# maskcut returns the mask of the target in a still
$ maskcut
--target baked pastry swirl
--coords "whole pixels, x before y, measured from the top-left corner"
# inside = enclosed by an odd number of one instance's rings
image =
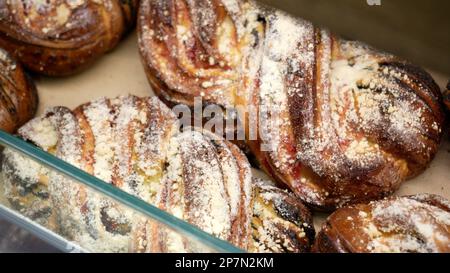
[[[0,48],[0,129],[12,133],[35,115],[38,102],[38,97],[36,88],[34,84],[27,74],[23,71],[22,66],[18,63],[4,50]]]
[[[384,200],[342,208],[333,213],[327,220],[317,237],[314,248],[318,252],[397,252],[437,252],[450,253],[450,202],[440,196],[425,194],[402,197],[392,197]]]
[[[254,185],[250,166],[245,156],[237,147],[211,133],[192,131],[180,132],[178,120],[172,111],[156,98],[141,98],[127,96],[114,99],[103,98],[80,106],[73,111],[63,107],[51,108],[42,116],[34,119],[18,130],[21,137],[77,167],[208,232],[241,248],[253,251],[301,252],[308,251],[313,241],[314,231],[310,214],[304,205],[285,192],[269,185],[263,186]],[[88,250],[99,252],[191,252],[206,251],[205,247],[192,242],[156,223],[140,216],[104,197],[37,164],[9,149],[4,150],[2,164],[4,193],[13,207],[30,218],[66,236]],[[251,231],[253,226],[259,233]]]
[[[121,1],[117,0],[81,0],[77,1],[61,0],[40,1],[36,0],[1,0],[0,5],[0,46],[9,51],[29,69],[37,73],[54,76],[60,76],[74,73],[86,67],[101,55],[115,47],[126,31],[134,24],[138,1],[134,0]]]
[[[183,1],[163,0],[141,1],[138,19],[139,47],[149,81],[154,90],[166,103],[193,106],[195,97],[202,97],[204,102],[237,109],[240,123],[245,125],[247,145],[266,172],[287,186],[312,207],[329,210],[348,204],[381,198],[394,192],[402,182],[422,172],[436,154],[442,135],[443,112],[441,106],[442,96],[434,80],[423,70],[394,56],[377,51],[361,43],[342,39],[303,20],[294,18],[282,12],[262,7],[254,1],[238,0],[225,1],[215,0]]]

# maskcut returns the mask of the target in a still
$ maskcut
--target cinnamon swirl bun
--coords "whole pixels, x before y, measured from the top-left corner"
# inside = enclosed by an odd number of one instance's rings
[[[89,65],[97,58],[115,47],[124,34],[135,22],[136,8],[138,1],[134,0],[121,1],[117,0],[101,0],[97,1],[87,0],[74,1],[64,0],[39,1],[35,0],[21,1],[1,0],[0,5],[0,46],[9,51],[29,69],[38,73],[53,76],[59,76],[71,74],[81,70]]]
[[[217,237],[230,242],[240,248],[252,251],[299,252],[309,252],[314,232],[310,213],[304,205],[287,193],[272,186],[254,185],[250,166],[244,154],[234,145],[211,133],[192,131],[180,132],[177,116],[157,98],[141,98],[127,96],[114,99],[103,98],[80,106],[73,111],[63,107],[52,107],[42,116],[34,119],[18,130],[21,137],[71,164],[192,224]],[[11,206],[30,218],[66,236],[88,250],[99,252],[197,252],[208,251],[205,247],[193,242],[153,221],[149,220],[69,179],[49,170],[11,150],[7,149],[3,153],[2,171],[4,189]]]
[[[361,43],[342,39],[301,19],[294,18],[282,12],[266,8],[251,0],[201,0],[197,1],[151,0],[141,2],[138,20],[139,46],[146,73],[153,90],[167,103],[193,106],[194,98],[201,97],[206,103],[245,110],[237,112],[240,122],[245,125],[247,144],[263,169],[280,182],[285,184],[310,206],[320,209],[331,210],[346,204],[378,199],[391,194],[406,180],[422,172],[430,163],[437,151],[442,135],[443,111],[441,106],[442,96],[434,80],[423,70],[392,55],[380,52]]]
[[[339,209],[329,217],[317,237],[314,248],[318,252],[386,252],[390,253],[397,252],[450,252],[450,204],[448,200],[436,195],[421,194],[416,196],[398,197],[393,197],[383,200]]]

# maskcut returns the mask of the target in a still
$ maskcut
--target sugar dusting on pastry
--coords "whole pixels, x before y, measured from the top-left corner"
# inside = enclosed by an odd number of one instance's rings
[[[436,86],[425,72],[389,54],[379,52],[362,43],[342,39],[301,19],[296,19],[283,12],[264,7],[254,1],[204,1],[153,1],[141,3],[139,47],[152,85],[159,95],[175,103],[193,104],[194,97],[200,96],[208,102],[226,107],[238,105],[258,113],[259,145],[252,146],[262,165],[293,190],[305,201],[319,207],[332,208],[359,201],[380,198],[393,192],[407,178],[422,171],[428,164],[436,152],[441,134],[442,112],[439,107],[439,97],[433,93]],[[220,21],[214,11],[220,7],[225,7],[227,14]],[[171,4],[183,20],[176,18],[168,8]],[[183,38],[174,36],[174,29],[182,28]],[[218,59],[231,60],[220,66]],[[366,187],[354,187],[355,181]],[[185,59],[193,60],[187,66]],[[174,28],[164,27],[172,23]]]
[[[50,108],[44,116],[35,119],[20,130],[21,136],[82,170],[88,164],[92,164],[93,174],[107,182],[117,182],[118,177],[124,180],[117,186],[154,204],[162,201],[160,194],[161,188],[170,187],[172,193],[163,207],[179,218],[192,222],[205,230],[225,240],[232,239],[235,244],[243,242],[242,247],[246,247],[251,212],[250,206],[252,195],[250,167],[239,168],[233,153],[228,146],[218,140],[216,152],[212,146],[213,136],[207,137],[199,133],[188,133],[176,135],[176,119],[167,107],[155,98],[146,98],[142,99],[128,96],[110,100],[102,98],[79,107],[88,123],[82,123],[69,109],[62,107]],[[133,214],[126,209],[76,183],[56,173],[42,173],[40,166],[35,167],[26,159],[23,164],[12,170],[25,180],[35,184],[40,184],[39,176],[47,176],[50,198],[57,205],[50,209],[58,215],[59,225],[76,241],[88,249],[95,251],[125,251],[128,246],[130,231],[128,227],[133,221]],[[169,251],[177,251],[201,247],[191,243],[181,244],[180,236],[168,232],[167,241]],[[82,147],[88,139],[83,134],[90,130],[94,138],[92,145],[93,161],[89,163],[82,158]],[[10,160],[14,161],[17,153],[11,152]],[[235,222],[238,223],[235,230],[231,229]],[[221,150],[220,158],[214,154]],[[209,154],[208,158],[203,158],[204,153]],[[191,167],[182,167],[189,162]],[[145,236],[138,239],[148,241]],[[195,152],[199,153],[197,157],[192,157]],[[24,203],[24,208],[31,211]]]
[[[94,149],[94,175],[106,182],[111,183],[112,181],[113,161],[117,143],[114,138],[114,135],[112,123],[115,118],[111,113],[112,110],[110,105],[108,105],[109,101],[105,98],[102,98],[91,103],[84,108],[83,111],[89,123],[89,125],[95,138]]]
[[[303,69],[308,70],[313,61],[314,55],[312,50],[308,47],[304,48],[301,42],[314,33],[312,24],[297,20],[281,12],[279,12],[268,17],[268,28],[266,31],[266,40],[262,57],[259,77],[261,82],[260,87],[260,100],[259,111],[264,118],[261,119],[262,137],[265,143],[269,144],[270,156],[273,161],[276,168],[283,172],[289,172],[296,162],[297,158],[296,151],[288,150],[297,147],[289,147],[289,143],[294,140],[289,110],[289,98],[292,93],[297,92],[296,87],[286,85],[286,78],[291,73],[295,74],[299,70]],[[283,29],[296,29],[296,31],[280,31]]]
[[[430,194],[421,194],[412,196],[392,197],[366,204],[361,204],[339,209],[331,215],[317,237],[314,250],[327,252],[331,251],[346,252],[401,253],[445,253],[450,251],[450,202],[442,197]]]
[[[65,75],[72,74],[85,67],[97,58],[117,45],[120,39],[128,29],[135,13],[131,11],[138,0],[122,1],[114,0],[5,0],[2,3],[2,11],[0,24],[5,36],[1,38],[3,47],[12,52],[30,70],[47,75]]]
[[[304,239],[304,224],[310,221],[308,212],[289,209],[279,201],[289,195],[273,186],[257,193],[265,202],[253,202],[254,194],[251,168],[241,151],[232,144],[209,132],[179,132],[177,120],[173,113],[157,98],[139,98],[131,96],[122,96],[114,99],[101,98],[81,106],[73,112],[64,107],[55,107],[47,110],[45,115],[33,120],[18,131],[22,137],[73,165],[87,171],[127,192],[136,196],[222,239],[227,240],[239,247],[255,251],[308,251],[311,243]],[[13,162],[24,159],[13,151],[7,150],[3,153],[10,165],[3,165],[8,175],[3,186],[7,191],[8,198],[16,208],[20,207],[25,214],[50,228],[59,227],[67,236],[88,250],[102,252],[147,251],[183,252],[188,251],[208,251],[205,246],[187,239],[179,234],[169,230],[153,221],[145,219],[119,204],[57,173],[49,172],[44,168],[25,159],[20,165]],[[39,196],[34,192],[18,198],[19,187],[36,188],[45,195]],[[251,219],[259,219],[263,222],[258,234],[252,234]],[[305,216],[305,220],[285,220],[292,213],[300,217]],[[254,248],[255,240],[261,242],[261,248]],[[17,176],[22,180],[15,183]],[[87,158],[92,153],[92,160]]]

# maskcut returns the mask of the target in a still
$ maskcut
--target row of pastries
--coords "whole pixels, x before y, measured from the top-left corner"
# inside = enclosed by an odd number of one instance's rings
[[[405,60],[356,41],[349,41],[311,23],[264,6],[252,0],[141,0],[50,0],[0,0],[0,128],[21,138],[120,189],[164,210],[237,247],[254,252],[450,252],[450,202],[443,197],[426,193],[400,197],[394,194],[404,182],[425,172],[437,153],[446,130],[445,115],[450,106],[450,91],[442,91],[431,76],[423,69]],[[201,252],[207,249],[131,212],[124,207],[38,165],[8,148],[2,151],[2,186],[10,206],[40,224],[61,234],[93,252]],[[139,55],[150,86],[157,96],[140,98],[127,94],[114,98],[98,98],[73,109],[57,106],[47,109],[42,116],[35,117],[39,102],[37,89],[30,74],[64,78],[79,73],[90,73],[89,66],[106,53],[114,54],[114,48],[137,25]],[[184,105],[191,109],[199,96],[206,104],[225,109],[245,109],[234,116],[237,122],[244,121],[245,141],[227,141],[220,135],[203,130],[184,130],[171,107]],[[313,212],[332,212],[316,235],[313,223]],[[255,177],[251,167],[262,169],[269,179]],[[253,111],[260,118],[254,121],[247,115]],[[251,134],[251,126],[257,129],[256,137]]]

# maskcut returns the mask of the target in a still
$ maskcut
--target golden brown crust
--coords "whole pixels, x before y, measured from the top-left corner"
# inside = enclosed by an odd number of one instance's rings
[[[10,133],[14,133],[17,129],[34,116],[37,109],[38,99],[37,91],[34,84],[27,74],[23,71],[22,66],[11,57],[7,52],[0,48],[0,128]]]
[[[314,246],[314,251],[326,253],[333,252],[443,252],[450,253],[450,202],[439,196],[424,194],[412,196],[391,198],[366,204],[357,205],[339,209],[329,217],[317,237]]]
[[[251,1],[240,0],[224,1],[217,0],[191,1],[154,0],[141,2],[138,22],[139,46],[147,76],[155,92],[166,102],[192,105],[195,97],[201,96],[204,101],[224,107],[242,107],[260,118],[256,123],[259,137],[246,143],[266,172],[290,187],[301,199],[316,208],[330,210],[344,205],[382,198],[394,192],[402,182],[422,172],[436,154],[442,136],[443,116],[441,95],[435,82],[425,71],[391,55],[379,52],[361,43],[344,40],[303,20],[293,18],[279,11],[268,10]],[[249,119],[241,114],[240,119]]]
[[[136,11],[137,0],[130,0],[126,1],[112,0],[89,1],[85,0],[79,1],[54,0],[49,1],[0,1],[0,45],[10,52],[23,63],[25,67],[37,73],[54,76],[61,76],[71,74],[81,70],[90,64],[101,55],[115,47],[124,34],[133,24]]]
[[[266,181],[258,179],[254,179],[255,195],[253,207],[253,217],[252,221],[253,239],[253,244],[250,248],[252,252],[299,253],[309,252],[315,237],[315,232],[311,213],[305,205],[296,198],[294,194],[278,188]]]
[[[208,133],[204,135],[197,132],[185,132],[171,138],[164,170],[161,180],[161,191],[156,202],[157,206],[217,237],[228,241],[241,248],[247,249],[250,241],[250,232],[251,202],[252,194],[250,166],[238,149]],[[207,251],[206,247],[191,241],[171,231],[163,228],[151,221],[147,224],[141,224],[135,234],[142,234],[133,239],[133,251],[148,252],[198,252]]]

